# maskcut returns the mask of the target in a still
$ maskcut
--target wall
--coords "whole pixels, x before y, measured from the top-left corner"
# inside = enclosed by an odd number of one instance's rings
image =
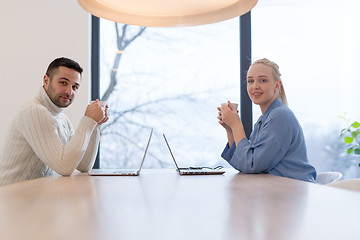
[[[11,120],[19,107],[25,102],[33,98],[37,93],[42,85],[42,79],[48,65],[52,60],[58,57],[65,56],[73,59],[80,63],[84,69],[83,78],[79,92],[75,101],[66,111],[75,126],[76,127],[84,111],[89,98],[89,64],[90,60],[89,47],[89,25],[90,19],[89,14],[82,9],[76,0],[38,0],[32,1],[10,0],[2,0],[0,10],[0,27],[1,31],[0,46],[0,81],[1,85],[0,90],[0,95],[2,99],[0,119],[0,147],[3,144],[5,135]]]

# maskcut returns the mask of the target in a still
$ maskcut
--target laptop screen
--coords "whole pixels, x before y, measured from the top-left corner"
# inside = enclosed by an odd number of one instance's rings
[[[168,148],[173,159],[177,169],[179,170],[179,168],[173,154],[167,140],[165,136],[165,134],[163,134],[163,136],[167,145]]]
[[[149,145],[152,135],[153,131],[153,127],[152,129],[148,140],[146,147],[142,160],[139,170],[139,172],[142,168],[145,158]]]

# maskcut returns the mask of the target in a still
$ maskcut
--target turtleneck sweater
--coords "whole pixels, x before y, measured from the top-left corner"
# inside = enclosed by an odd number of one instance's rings
[[[0,159],[0,185],[4,185],[37,178],[53,175],[54,172],[64,176],[71,175],[76,169],[82,172],[86,172],[90,170],[94,163],[97,152],[100,136],[100,125],[90,118],[83,116],[76,130],[75,131],[68,117],[63,112],[64,109],[57,106],[50,99],[42,86],[37,96],[27,104],[23,106],[17,114],[12,122],[4,145],[1,152]]]

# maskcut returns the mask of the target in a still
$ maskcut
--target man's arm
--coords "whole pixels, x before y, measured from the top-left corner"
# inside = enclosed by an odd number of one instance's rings
[[[93,130],[97,127],[97,122],[90,118],[85,116],[81,120],[79,125],[71,139],[64,145],[61,142],[59,138],[59,134],[65,134],[58,131],[65,131],[64,127],[58,126],[58,122],[54,118],[47,109],[38,107],[32,107],[27,109],[19,116],[21,124],[19,124],[19,129],[38,157],[53,170],[59,174],[64,175],[71,175],[84,155],[89,143]]]
[[[86,151],[82,159],[76,169],[82,172],[87,172],[91,170],[94,164],[98,150],[99,143],[100,139],[100,125],[98,125],[93,131],[93,132]]]
[[[107,103],[104,107],[102,104],[102,110],[103,115],[102,119],[97,122],[98,124],[96,128],[95,128],[93,132],[87,149],[86,152],[78,166],[77,169],[78,170],[82,172],[88,172],[93,166],[97,155],[100,138],[100,126],[108,121],[109,117],[108,116],[108,107]],[[100,106],[98,103],[98,99],[92,103],[92,104],[87,107],[91,109],[91,105]],[[90,116],[89,112],[88,108],[85,114],[86,115]]]

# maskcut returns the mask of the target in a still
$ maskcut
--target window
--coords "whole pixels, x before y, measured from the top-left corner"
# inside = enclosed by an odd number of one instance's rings
[[[144,166],[146,168],[152,168],[175,167],[161,133],[165,133],[175,156],[180,166],[215,166],[220,164],[226,167],[226,162],[221,159],[220,155],[227,141],[225,130],[218,124],[216,107],[229,100],[239,103],[240,93],[239,19],[235,18],[230,20],[214,24],[193,27],[175,28],[146,28],[121,24],[101,19],[100,24],[100,95],[103,100],[107,100],[110,107],[110,120],[102,129],[102,136],[100,150],[101,168],[138,168],[152,126],[155,130]]]
[[[344,178],[359,177],[358,157],[350,156],[346,154],[347,147],[339,137],[341,129],[347,126],[346,122],[340,118],[346,111],[348,119],[360,121],[360,110],[357,106],[358,100],[357,84],[359,80],[358,72],[360,48],[358,43],[360,39],[360,30],[356,24],[360,21],[360,17],[357,11],[360,6],[359,2],[350,0],[339,2],[320,0],[312,0],[299,2],[283,0],[259,2],[252,12],[252,54],[254,60],[265,56],[279,64],[286,93],[288,98],[289,106],[294,112],[303,128],[307,144],[309,161],[317,168],[318,172],[325,171],[339,171],[344,174]],[[259,118],[260,112],[257,106],[254,106],[254,122]]]

